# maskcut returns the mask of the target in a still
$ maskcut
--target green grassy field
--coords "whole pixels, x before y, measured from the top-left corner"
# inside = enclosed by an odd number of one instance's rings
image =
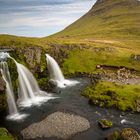
[[[114,107],[123,111],[132,110],[132,111],[136,111],[136,100],[139,100],[140,98],[140,85],[122,85],[114,83],[108,82],[99,82],[95,88],[93,86],[89,87],[87,87],[83,93],[83,95],[87,97],[96,105],[100,105],[102,107]]]

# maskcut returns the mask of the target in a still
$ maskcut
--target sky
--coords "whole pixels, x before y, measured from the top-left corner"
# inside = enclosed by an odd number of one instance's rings
[[[97,0],[0,0],[0,34],[9,34],[21,36],[36,37],[42,37],[50,35],[60,31],[78,19],[87,12],[88,12],[95,2]]]

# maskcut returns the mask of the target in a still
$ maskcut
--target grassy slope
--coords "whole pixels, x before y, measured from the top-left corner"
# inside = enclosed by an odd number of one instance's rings
[[[68,27],[63,31],[47,38],[32,38],[20,37],[5,35],[0,35],[0,46],[22,47],[29,46],[39,46],[44,48],[48,48],[50,43],[59,44],[77,44],[77,46],[91,46],[87,49],[81,48],[82,49],[77,48],[77,49],[73,51],[69,51],[69,57],[65,61],[63,65],[63,70],[67,73],[73,73],[77,71],[86,72],[93,72],[95,69],[97,64],[102,64],[120,66],[124,66],[138,70],[140,70],[139,62],[130,61],[131,54],[140,54],[140,3],[136,0],[116,0],[118,1],[110,0],[103,0],[103,2],[99,2],[99,0],[87,14],[86,14],[80,19]],[[109,48],[106,50],[100,49],[102,48]],[[111,47],[112,51],[108,51]],[[97,48],[100,51],[96,51]]]
[[[91,87],[87,87],[83,94],[85,96],[92,100],[94,104],[99,105],[103,107],[105,106],[108,107],[115,107],[119,109],[124,111],[129,110],[136,111],[136,100],[140,99],[140,86],[138,85],[121,85],[113,83],[107,82],[99,82],[95,88]]]
[[[76,71],[93,72],[97,64],[102,64],[120,66],[124,66],[138,70],[140,70],[139,62],[134,62],[130,61],[131,54],[135,54],[140,55],[140,3],[136,0],[116,0],[118,1],[110,0],[105,0],[102,2],[97,2],[90,11],[77,21],[62,31],[50,37],[51,38],[62,41],[67,42],[83,43],[91,46],[90,49],[77,50],[70,53],[69,58],[65,61],[64,66],[64,70],[69,73],[70,72],[74,73]],[[108,48],[112,48],[115,50],[111,52],[107,51],[98,51],[100,52],[95,51],[95,48],[104,48],[104,47]],[[75,63],[75,65],[72,64]]]
[[[11,47],[29,47],[34,46],[32,47],[37,46],[43,47],[47,47],[49,46],[45,43],[47,42],[45,41],[40,38],[36,38],[22,37],[10,35],[0,35],[0,46],[3,47],[8,47],[6,46]]]
[[[140,3],[136,0],[119,0],[115,1],[111,0],[104,0],[104,2],[97,2],[90,11],[77,21],[71,25],[69,26],[63,31],[55,35],[57,37],[63,37],[67,36],[70,37],[89,38],[101,38],[106,39],[104,38],[117,39],[128,39],[126,38],[133,39],[139,39],[140,33]]]

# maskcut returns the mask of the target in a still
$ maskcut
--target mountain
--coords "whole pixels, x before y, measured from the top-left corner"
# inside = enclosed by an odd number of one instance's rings
[[[78,20],[72,24],[62,31],[56,34],[55,36],[58,37],[71,37],[88,38],[86,37],[101,38],[139,38],[140,34],[140,1],[136,0],[97,0],[97,1],[90,11]]]

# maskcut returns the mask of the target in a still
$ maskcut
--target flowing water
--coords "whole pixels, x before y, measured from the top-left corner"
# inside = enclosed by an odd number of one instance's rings
[[[19,140],[24,139],[20,134],[21,131],[31,125],[35,123],[39,122],[43,120],[49,115],[57,111],[67,112],[76,114],[86,118],[89,120],[91,127],[90,129],[86,131],[73,136],[67,140],[103,140],[105,136],[106,136],[116,130],[120,130],[123,128],[128,128],[130,127],[136,129],[140,134],[140,119],[139,121],[140,114],[137,114],[129,112],[124,113],[120,111],[112,109],[101,108],[96,106],[90,106],[88,103],[88,99],[80,95],[86,86],[90,83],[89,79],[83,78],[74,79],[80,82],[75,86],[63,88],[59,88],[53,89],[54,94],[56,93],[59,98],[52,100],[47,101],[49,102],[44,103],[40,106],[33,106],[30,108],[24,108],[22,111],[27,114],[30,114],[27,118],[20,122],[8,121],[6,120],[4,125],[8,130],[14,134],[19,135]],[[112,121],[113,122],[113,126],[111,129],[103,130],[98,126],[98,120],[101,119],[107,119]],[[61,139],[53,138],[37,138],[33,140],[59,140]]]
[[[18,102],[19,106],[28,107],[32,105],[38,105],[43,102],[45,102],[50,99],[55,98],[50,96],[52,95],[50,95],[45,92],[41,91],[35,78],[31,72],[23,65],[19,63],[13,58],[10,56],[8,57],[12,59],[12,61],[13,59],[17,67],[18,77],[19,86],[18,89]]]
[[[7,98],[8,107],[9,111],[9,115],[11,115],[18,114],[17,105],[16,107],[15,99],[13,91],[13,89],[10,75],[7,63],[5,62],[0,62],[1,68],[2,77],[4,80],[6,84],[6,88]]]
[[[42,103],[54,98],[56,97],[52,97],[51,94],[49,94],[43,91],[41,91],[35,78],[31,72],[23,65],[19,63],[7,53],[3,52],[1,52],[0,55],[0,68],[2,75],[3,78],[6,84],[7,100],[9,111],[9,116],[7,117],[8,119],[17,120],[25,118],[27,115],[19,113],[17,105],[17,103],[19,107],[28,107],[32,105],[39,105]],[[6,61],[9,58],[11,58],[15,63],[17,67],[18,77],[18,98],[16,101],[15,99],[12,84],[10,74],[8,67],[8,65]]]
[[[88,119],[90,123],[91,127],[89,130],[79,134],[71,137],[69,140],[102,140],[106,136],[111,133],[115,130],[120,130],[124,128],[130,127],[136,129],[140,134],[140,114],[136,114],[127,112],[126,113],[112,109],[108,109],[102,108],[95,106],[91,106],[88,104],[88,100],[84,97],[80,95],[86,86],[90,84],[89,79],[83,78],[75,79],[80,82],[75,86],[66,86],[65,88],[61,88],[57,87],[52,89],[52,93],[53,91],[55,96],[52,97],[40,90],[35,78],[29,70],[24,66],[15,61],[13,58],[9,57],[14,60],[17,66],[17,70],[19,75],[19,87],[18,91],[19,97],[18,102],[21,104],[23,101],[25,106],[29,104],[35,104],[29,108],[18,107],[17,109],[15,98],[14,100],[14,95],[11,82],[7,63],[5,61],[8,57],[0,54],[1,66],[1,71],[4,79],[6,83],[7,100],[9,107],[9,113],[12,114],[11,119],[15,119],[16,121],[4,119],[0,114],[0,126],[5,127],[12,133],[18,135],[20,139],[25,139],[21,135],[21,131],[25,128],[37,122],[39,122],[46,118],[50,114],[54,112],[59,111],[74,113],[84,117]],[[112,128],[105,131],[99,128],[98,123],[98,119],[106,119],[111,120],[114,124]],[[59,71],[54,59],[49,59],[50,66],[48,63],[50,72],[54,72]],[[57,140],[57,138],[36,138],[36,140]],[[65,79],[58,81],[65,84]],[[53,80],[59,80],[54,75]],[[48,102],[43,102],[50,99],[55,99]],[[20,118],[24,118],[24,119],[17,121],[17,119],[22,119]],[[35,103],[40,103],[41,100],[41,104],[37,105]],[[56,94],[59,98],[55,98]],[[72,81],[71,79],[67,81]],[[64,77],[61,72],[62,76]],[[27,115],[24,114],[29,114]]]
[[[63,74],[58,64],[54,59],[55,58],[53,58],[48,54],[46,54],[47,67],[49,72],[50,78],[50,82],[51,80],[54,84],[55,82],[57,86],[63,88],[67,86],[74,85],[78,83],[78,81],[74,81],[65,79]]]

